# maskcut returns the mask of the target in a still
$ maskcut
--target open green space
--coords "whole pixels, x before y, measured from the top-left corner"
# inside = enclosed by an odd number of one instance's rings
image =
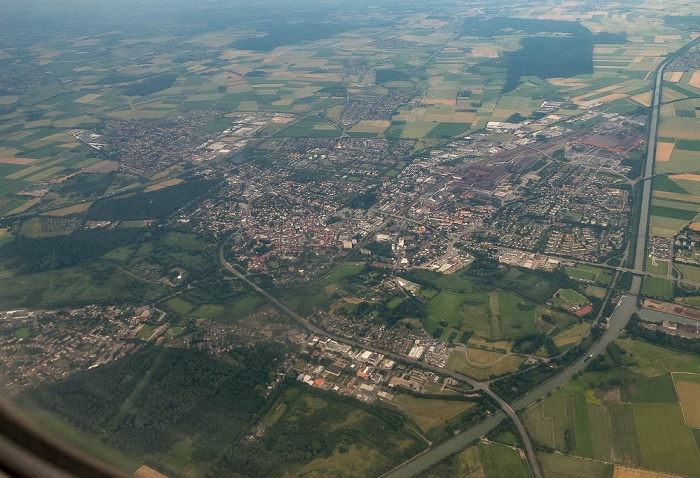
[[[657,274],[662,274],[664,275],[668,273],[668,268],[669,264],[668,261],[657,259],[647,256],[645,262],[644,270]]]
[[[288,296],[286,300],[289,306],[296,310],[298,313],[306,315],[310,313],[316,308],[325,308],[330,307],[331,297],[335,292],[325,288],[333,284],[337,284],[341,287],[346,285],[347,279],[360,273],[363,269],[363,265],[349,264],[342,264],[310,284],[296,291]]]
[[[538,328],[535,319],[535,307],[525,302],[518,296],[504,292],[469,294],[460,294],[447,291],[443,291],[428,303],[427,316],[424,327],[428,333],[433,333],[441,327],[444,331],[442,336],[448,335],[453,331],[463,332],[467,331],[475,333],[492,340],[505,339],[512,340],[520,336],[536,333]]]
[[[674,265],[681,272],[682,278],[689,281],[694,282],[700,283],[700,266],[696,266],[688,264],[674,263]]]
[[[418,398],[408,395],[400,395],[395,396],[391,403],[413,420],[423,432],[427,432],[443,423],[453,417],[467,410],[475,405],[475,402],[456,400],[442,400]]]
[[[163,295],[166,290],[165,286],[144,283],[117,269],[110,268],[106,269],[104,279],[96,281],[92,272],[79,267],[68,268],[35,273],[0,279],[0,306],[4,309],[27,308],[54,308],[85,305],[103,302],[113,304],[150,302]]]
[[[649,297],[665,300],[673,299],[674,295],[674,283],[669,280],[649,276],[644,278],[644,281],[642,290],[642,294]]]

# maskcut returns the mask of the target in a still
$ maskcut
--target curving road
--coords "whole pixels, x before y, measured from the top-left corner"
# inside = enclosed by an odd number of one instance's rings
[[[484,393],[496,401],[508,417],[512,419],[521,435],[532,471],[535,478],[543,478],[536,458],[532,444],[521,421],[513,408],[504,400],[488,388],[488,383],[478,381],[464,375],[441,368],[433,365],[382,349],[378,349],[350,339],[326,332],[300,315],[256,284],[229,263],[225,258],[224,251],[225,241],[220,248],[219,257],[222,266],[237,277],[270,302],[283,313],[314,333],[328,337],[336,341],[380,353],[395,360],[416,365],[443,375],[446,375],[467,383],[476,390]],[[445,444],[451,450],[456,446],[462,446],[464,440],[483,428],[485,423],[491,424],[491,428],[485,428],[486,432],[480,432],[477,438],[496,426],[505,416],[500,413],[471,429],[466,433],[458,435],[460,439],[455,442],[451,440]],[[410,468],[408,465],[396,471],[400,473],[404,470],[414,468],[421,457],[428,457],[427,468],[435,463],[432,449],[414,461],[409,462]]]

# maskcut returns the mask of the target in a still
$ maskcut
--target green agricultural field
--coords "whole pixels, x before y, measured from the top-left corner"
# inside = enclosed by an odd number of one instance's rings
[[[643,465],[647,468],[685,475],[695,474],[700,468],[700,453],[692,431],[685,423],[680,405],[677,403],[669,404],[637,404],[633,405],[634,417],[637,427]]]
[[[574,431],[574,403],[573,396],[568,394],[558,394],[547,398],[529,407],[523,414],[527,428],[534,440],[549,447],[563,451],[572,446],[566,444],[565,434],[572,434]]]
[[[695,140],[681,139],[676,142],[676,148],[682,150],[696,151],[700,151],[700,140]]]
[[[652,205],[650,209],[650,215],[655,216],[666,218],[675,219],[685,221],[690,221],[694,219],[697,214],[696,210],[690,210]]]
[[[470,129],[471,125],[467,123],[440,123],[423,137],[427,139],[445,139],[464,134]]]
[[[647,377],[635,379],[633,383],[628,385],[629,393],[629,401],[636,403],[675,403],[678,401],[672,377],[668,374],[649,378]]]
[[[631,405],[610,403],[606,408],[609,416],[610,424],[610,430],[612,433],[612,454],[619,462],[639,465],[642,464],[642,458],[639,439],[637,431],[636,416]]]
[[[614,465],[565,455],[548,453],[539,453],[538,458],[541,462],[544,474],[548,478],[612,478]]]
[[[692,429],[686,425],[669,371],[700,373],[700,357],[671,351],[640,341],[623,339],[616,341],[636,363],[630,366],[603,371],[587,372],[581,377],[568,383],[548,397],[526,409],[522,415],[533,440],[556,450],[584,457],[665,472],[691,476],[700,465],[700,453]],[[572,461],[571,476],[577,476],[575,469],[577,465]],[[621,385],[609,386],[614,380]],[[554,463],[556,467],[565,465]]]
[[[180,250],[198,252],[209,246],[210,244],[200,239],[194,234],[189,234],[177,232],[169,232],[164,239],[164,245]]]
[[[674,285],[672,281],[667,280],[654,277],[645,277],[642,292],[646,296],[664,300],[669,300],[674,298]]]

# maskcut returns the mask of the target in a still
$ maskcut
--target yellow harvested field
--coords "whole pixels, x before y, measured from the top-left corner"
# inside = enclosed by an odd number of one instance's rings
[[[27,201],[23,204],[8,213],[9,215],[18,214],[23,212],[29,209],[33,206],[40,202],[41,198],[34,198]]]
[[[308,73],[308,74],[301,75],[305,78],[311,78],[315,80],[330,82],[336,82],[340,83],[344,80],[341,76],[335,73]]]
[[[685,421],[690,427],[696,428],[700,428],[700,383],[687,382],[678,380],[674,374],[674,379],[676,390],[681,406]]]
[[[63,208],[47,212],[42,215],[60,217],[84,212],[88,210],[92,204],[92,202],[86,202]]]
[[[677,478],[677,475],[673,475],[657,472],[624,467],[616,465],[614,468],[614,473],[613,478]]]
[[[644,106],[648,107],[651,105],[652,93],[651,91],[643,93],[642,93],[632,97],[631,98]]]
[[[27,143],[26,142],[25,146],[33,149],[40,148],[55,142],[64,142],[69,141],[75,139],[67,133],[56,133]]]
[[[667,41],[671,41],[680,40],[683,38],[679,35],[657,35],[659,34],[655,35],[655,43],[663,43]]]
[[[673,82],[677,82],[676,83],[680,81],[683,75],[683,72],[669,72],[669,77],[667,81]]]
[[[34,173],[40,170],[44,167],[36,164],[36,166],[32,166],[21,170],[6,176],[6,179],[17,180]]]
[[[609,92],[622,87],[622,85],[614,85],[605,87],[583,95],[573,98],[572,101],[576,104],[581,104],[587,99],[597,95]],[[595,100],[600,102],[600,99]]]
[[[93,93],[89,94],[86,94],[85,96],[78,98],[74,100],[73,101],[77,103],[82,103],[84,104],[89,103],[93,101],[101,96],[101,94],[98,94]]]
[[[697,88],[700,88],[700,71],[696,71],[692,76],[689,82],[690,85]]]
[[[455,106],[456,104],[456,99],[426,99],[422,102],[425,104],[431,104],[429,105],[437,104],[449,106]]]
[[[693,196],[689,194],[670,193],[665,191],[654,191],[653,195],[655,198],[672,199],[679,201],[695,202],[700,204],[700,196]]]
[[[452,122],[462,123],[469,123],[473,122],[476,118],[476,113],[472,112],[455,112],[452,118]]]
[[[1,96],[0,99],[0,105],[7,105],[15,103],[19,98],[19,96],[15,95],[7,95],[5,96]]]
[[[480,45],[472,47],[470,54],[466,56],[477,58],[497,58],[498,56],[495,45]]]
[[[628,97],[628,95],[621,93],[614,93],[601,97],[602,98],[597,98],[593,101],[598,102],[605,103]]]
[[[82,172],[97,173],[105,173],[118,170],[119,168],[119,163],[115,161],[105,160],[91,165],[83,169]]]
[[[239,111],[257,111],[258,108],[257,101],[249,100],[247,101],[241,101],[237,109]]]
[[[692,230],[696,231],[700,231],[700,223],[698,222],[692,222],[688,227]]]
[[[662,162],[666,162],[670,161],[671,156],[675,146],[675,143],[662,142],[658,142],[657,144],[656,157],[656,161]]]
[[[36,159],[30,158],[7,157],[0,157],[0,164],[8,164],[23,165],[30,164],[36,161]]]
[[[133,474],[134,477],[139,478],[168,478],[168,477],[145,465],[143,465],[137,470]]]
[[[669,178],[675,180],[700,181],[700,175],[696,174],[677,174],[675,175],[670,175]]]
[[[668,118],[664,117],[661,122],[658,133],[660,137],[667,137],[679,139],[698,139],[698,132],[700,129],[700,121],[689,118]]]
[[[653,220],[649,227],[649,235],[654,236],[670,238],[674,237],[679,232],[682,227],[676,229],[672,229],[659,227],[654,225]]]
[[[351,132],[364,133],[376,133],[378,134],[383,132],[391,125],[391,121],[387,120],[362,120],[350,129]]]
[[[62,172],[66,168],[60,167],[50,167],[39,172],[33,175],[28,177],[26,180],[34,182],[35,181],[42,181],[50,179]]]
[[[570,328],[554,336],[553,339],[554,342],[557,347],[561,347],[575,343],[590,329],[590,325],[586,323],[580,323],[582,324],[577,324]]]
[[[555,86],[570,87],[583,87],[587,84],[577,79],[569,78],[550,78],[546,80],[551,84]]]
[[[178,178],[174,178],[169,180],[148,186],[144,191],[149,192],[155,191],[176,185],[182,183],[183,179]]]

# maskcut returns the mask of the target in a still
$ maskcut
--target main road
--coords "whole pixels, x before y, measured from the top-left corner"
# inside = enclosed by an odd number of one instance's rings
[[[328,337],[338,342],[380,353],[395,360],[416,365],[440,374],[449,376],[469,384],[476,390],[483,392],[497,402],[505,414],[512,419],[522,438],[534,478],[543,478],[531,442],[521,421],[513,408],[504,400],[490,390],[487,382],[480,382],[464,375],[441,368],[433,365],[382,349],[378,349],[348,338],[327,332],[315,325],[294,311],[281,301],[267,292],[228,262],[225,257],[224,252],[226,241],[222,245],[219,252],[219,258],[223,267],[245,283],[275,306],[280,311],[314,333]],[[503,412],[498,414],[474,428],[479,431],[487,421],[493,428],[504,418]],[[461,439],[452,445],[462,446]],[[429,452],[421,456],[433,455]],[[457,448],[449,454],[460,450]]]

